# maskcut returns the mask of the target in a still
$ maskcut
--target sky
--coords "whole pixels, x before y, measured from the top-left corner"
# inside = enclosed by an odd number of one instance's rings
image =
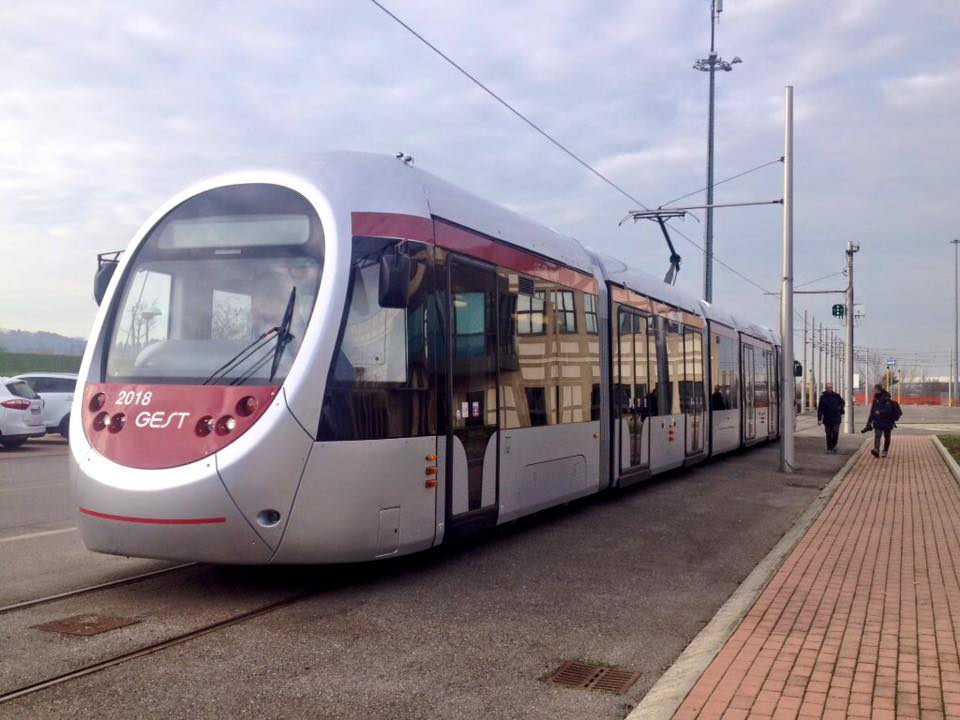
[[[74,3],[10,0],[0,4],[0,253],[0,327],[87,336],[96,310],[91,294],[96,253],[125,247],[152,210],[189,184],[255,157],[349,149],[413,155],[417,166],[660,277],[667,271],[668,254],[655,224],[617,224],[634,205],[538,135],[367,0],[100,2]],[[860,244],[855,273],[857,301],[866,307],[856,343],[943,373],[953,337],[954,259],[960,167],[960,4],[949,0],[805,0],[726,0],[717,31],[717,48],[723,59],[744,61],[717,77],[715,178],[719,180],[779,158],[784,152],[784,87],[795,87],[795,279],[798,284],[843,270],[847,241]],[[546,131],[648,206],[656,206],[706,185],[707,75],[691,68],[709,49],[709,0],[382,0],[386,6]],[[777,291],[781,276],[782,214],[779,205],[715,211],[715,255],[767,291]],[[777,300],[718,265],[714,269],[714,303],[773,328],[778,324]],[[716,188],[715,203],[775,200],[783,195],[783,168],[778,163]],[[676,235],[683,262],[676,286],[700,297],[704,256]],[[836,295],[801,295],[795,307],[828,324]],[[704,225],[689,217],[676,227],[702,246]],[[803,289],[845,287],[846,279],[838,275]],[[703,204],[703,192],[683,202]]]

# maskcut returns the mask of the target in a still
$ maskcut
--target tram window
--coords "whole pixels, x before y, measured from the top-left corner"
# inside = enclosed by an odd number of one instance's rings
[[[687,414],[700,414],[703,410],[704,405],[703,394],[703,368],[702,335],[699,329],[684,327],[684,377],[682,383],[683,390],[681,398],[681,412]]]
[[[212,315],[211,338],[224,340],[245,339],[251,337],[253,332],[252,297],[247,294],[237,293],[214,289],[212,299]],[[258,327],[257,334],[262,331]]]
[[[437,334],[433,297],[428,268],[432,251],[418,245],[407,246],[414,268],[407,308],[384,308],[379,305],[379,258],[386,252],[392,252],[396,242],[371,238],[354,238],[349,302],[340,340],[334,352],[333,364],[325,396],[319,431],[320,440],[353,440],[421,436],[436,433],[436,398],[430,388],[427,346],[427,338]],[[466,353],[475,352],[474,341],[469,331],[476,324],[469,292],[462,299],[465,306],[457,318],[465,334],[458,350]]]
[[[533,296],[525,294],[517,295],[516,303],[517,335],[541,335],[545,333],[545,299],[546,295],[544,291],[536,291]]]
[[[738,347],[736,339],[720,336],[720,388],[726,402],[727,409],[739,409],[739,374]]]
[[[534,279],[534,295],[520,293],[520,276],[516,273],[502,268],[499,273],[500,313],[512,312],[511,325],[502,314],[500,321],[500,352],[501,424],[504,429],[590,421],[594,414],[591,399],[592,387],[600,378],[599,344],[595,335],[589,335],[585,328],[578,328],[574,310],[584,294],[542,279]],[[505,338],[505,328],[516,327],[514,336]]]
[[[110,362],[113,375],[126,375],[132,371],[148,346],[166,340],[169,334],[169,324],[172,292],[172,275],[152,269],[142,269],[137,271],[131,283],[122,311],[118,316]]]
[[[762,408],[768,407],[769,401],[769,379],[768,375],[769,365],[769,350],[762,350],[755,354],[755,392],[754,397],[755,407]]]
[[[597,297],[590,294],[584,294],[584,314],[587,334],[598,335]]]
[[[665,408],[664,414],[669,414],[669,403],[661,403],[660,382],[660,370],[661,364],[658,351],[658,328],[661,324],[656,318],[650,317],[646,319],[647,350],[648,364],[647,362],[649,390],[647,401],[649,416],[656,416],[661,414],[661,408]]]
[[[681,413],[681,398],[679,388],[679,383],[684,380],[684,360],[682,327],[679,322],[671,321],[664,322],[667,373],[663,380],[662,386],[665,391],[665,395],[661,399],[664,414],[676,415]]]
[[[541,387],[525,387],[525,395],[529,411],[530,426],[543,426],[548,424],[548,415],[546,405],[546,397],[545,388]]]
[[[576,314],[575,305],[574,292],[569,290],[553,290],[552,295],[553,311],[558,334],[572,334],[577,332]]]

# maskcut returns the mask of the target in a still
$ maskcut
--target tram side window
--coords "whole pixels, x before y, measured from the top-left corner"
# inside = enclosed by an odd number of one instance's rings
[[[692,327],[684,327],[684,378],[681,386],[683,390],[681,397],[681,412],[687,414],[699,414],[703,412],[704,406],[703,373],[703,336],[700,330]]]
[[[769,356],[770,354],[768,350],[762,350],[755,353],[755,390],[754,397],[755,407],[760,408],[766,408],[769,404]]]
[[[682,413],[681,404],[680,384],[684,379],[684,347],[682,325],[676,321],[665,320],[664,325],[664,331],[666,354],[666,364],[667,373],[661,385],[665,392],[661,397],[661,403],[664,410],[663,414],[676,415]]]
[[[587,331],[586,322],[577,323],[576,307],[583,304],[583,293],[540,279],[535,279],[532,294],[526,278],[523,283],[517,273],[502,268],[499,272],[500,313],[512,311],[510,322],[515,331],[508,342],[512,345],[508,353],[504,343],[505,318],[501,316],[500,328],[501,338],[500,376],[502,413],[501,424],[506,429],[589,421],[600,412],[594,409],[593,388],[600,378],[598,338]]]
[[[737,343],[735,339],[720,335],[714,335],[711,354],[712,369],[711,394],[711,409],[715,411],[722,410],[732,410],[739,408],[739,375],[737,351]]]
[[[646,321],[646,325],[648,369],[648,384],[649,390],[647,403],[649,415],[654,416],[662,414],[669,414],[670,403],[663,401],[666,393],[661,391],[661,362],[658,350],[659,345],[658,336],[662,329],[662,320],[650,316]]]
[[[379,303],[379,262],[384,253],[394,251],[395,241],[371,238],[355,238],[346,314],[326,390],[319,431],[320,440],[359,440],[427,435],[436,433],[435,402],[431,402],[427,346],[428,305],[433,297],[429,274],[430,258],[427,247],[410,244],[406,251],[413,262],[410,297],[407,308],[382,308]],[[471,335],[463,337],[463,353],[475,352]],[[469,317],[460,320],[469,326]]]

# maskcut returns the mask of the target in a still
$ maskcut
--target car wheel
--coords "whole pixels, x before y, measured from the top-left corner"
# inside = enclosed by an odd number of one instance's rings
[[[26,438],[0,438],[0,443],[5,447],[10,449],[19,447],[26,442]]]
[[[69,437],[69,432],[70,416],[68,413],[61,421],[59,425],[58,430],[59,434],[65,439]]]

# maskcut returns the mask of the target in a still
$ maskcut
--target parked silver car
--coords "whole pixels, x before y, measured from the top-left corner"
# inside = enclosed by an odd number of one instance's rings
[[[12,378],[0,377],[0,444],[9,448],[18,447],[32,437],[42,437],[46,432],[42,420],[43,401],[26,382]]]
[[[19,374],[13,379],[27,382],[35,393],[43,399],[42,420],[47,433],[58,433],[65,438],[68,438],[70,412],[77,380],[77,374],[45,372]]]

